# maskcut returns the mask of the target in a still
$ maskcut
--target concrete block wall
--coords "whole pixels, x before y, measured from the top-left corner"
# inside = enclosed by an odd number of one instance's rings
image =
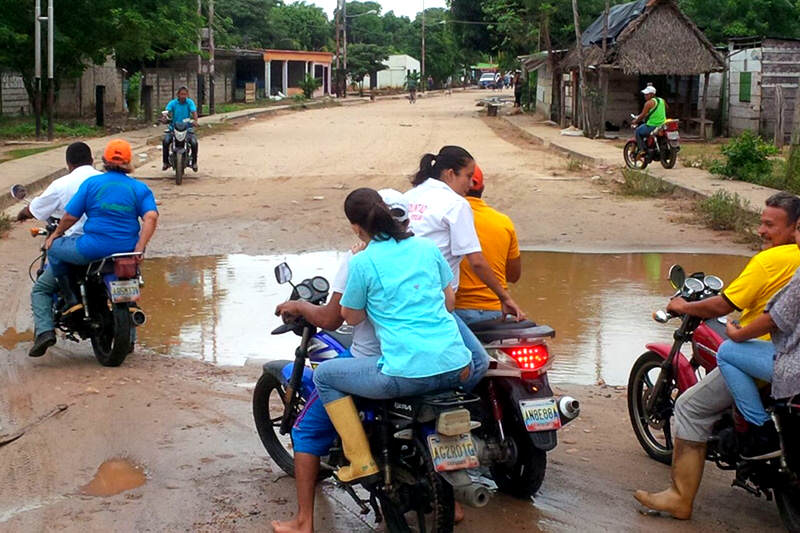
[[[18,73],[3,72],[0,76],[0,114],[8,116],[21,115],[26,115],[32,113],[32,107],[29,101],[27,93],[24,86],[22,77]]]

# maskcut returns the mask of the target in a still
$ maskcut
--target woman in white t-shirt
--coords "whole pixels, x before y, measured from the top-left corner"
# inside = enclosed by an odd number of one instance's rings
[[[428,238],[435,242],[453,271],[454,277],[452,284],[454,290],[458,289],[461,260],[466,259],[476,274],[498,297],[502,305],[503,314],[514,315],[518,321],[524,319],[525,315],[496,277],[482,253],[480,243],[474,225],[472,209],[464,197],[469,190],[475,166],[474,158],[463,148],[456,146],[445,146],[436,154],[426,154],[422,157],[418,171],[412,180],[413,188],[404,194],[409,206],[410,228],[415,235]],[[488,354],[466,324],[456,314],[456,319],[465,344],[472,351],[475,370],[474,377],[465,388],[472,388],[479,382],[488,367]]]

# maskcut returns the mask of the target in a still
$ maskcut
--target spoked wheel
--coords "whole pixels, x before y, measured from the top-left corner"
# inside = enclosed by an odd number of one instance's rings
[[[385,519],[386,529],[389,533],[452,533],[454,526],[454,514],[455,502],[452,487],[436,473],[426,447],[423,443],[417,440],[414,446],[402,460],[402,465],[392,466],[396,484],[391,493],[385,493],[383,487],[378,488],[378,499]]]
[[[639,170],[644,170],[648,164],[645,158],[646,150],[637,155],[637,143],[634,141],[628,141],[623,148],[623,153],[625,162],[628,168]]]
[[[285,408],[285,387],[277,374],[264,372],[256,384],[253,395],[253,411],[254,421],[261,441],[269,455],[282,470],[290,476],[294,477],[294,454],[291,433],[280,435],[281,422]],[[290,416],[292,426],[306,404],[302,398]],[[323,479],[332,473],[326,469],[321,469],[319,478]],[[291,364],[289,360],[280,363]]]
[[[113,304],[107,300],[108,309],[103,309],[99,319],[101,323],[99,331],[90,338],[95,358],[104,366],[115,367],[121,365],[129,353],[133,351],[134,327],[131,317],[128,303],[121,303]]]
[[[675,400],[678,392],[673,380],[668,386],[668,390],[664,391],[662,400],[655,403],[652,413],[647,410],[647,403],[660,372],[663,360],[656,352],[648,351],[639,357],[632,368],[628,385],[628,405],[629,415],[634,432],[644,450],[654,459],[665,464],[671,464],[673,443],[672,441],[671,424]]]

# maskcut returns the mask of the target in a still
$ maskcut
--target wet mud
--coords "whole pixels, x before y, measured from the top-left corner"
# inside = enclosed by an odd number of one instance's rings
[[[86,495],[103,497],[112,496],[141,486],[146,483],[147,478],[143,467],[123,458],[114,458],[103,462],[98,468],[92,480],[81,488],[81,493]]]

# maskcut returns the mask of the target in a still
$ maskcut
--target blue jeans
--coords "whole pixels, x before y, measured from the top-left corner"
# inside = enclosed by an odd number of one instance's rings
[[[646,124],[641,124],[636,128],[635,133],[635,137],[640,151],[646,150],[645,140],[656,127],[654,126],[649,126]]]
[[[52,315],[53,296],[58,290],[57,282],[51,268],[47,267],[34,284],[31,293],[31,305],[34,319],[35,329],[35,335],[45,332],[54,330],[53,313]]]
[[[457,312],[453,314],[458,326],[463,342],[472,355],[473,372],[471,372],[470,377],[462,386],[463,390],[468,392],[474,389],[482,379],[489,367],[489,356],[485,349],[466,323]]]
[[[79,236],[71,236],[67,237],[62,237],[54,240],[48,252],[47,257],[50,269],[52,269],[55,278],[68,274],[68,264],[84,265],[89,263],[92,259],[84,257],[78,250],[77,243]]]
[[[775,352],[772,342],[757,340],[750,340],[743,342],[734,342],[728,339],[720,347],[717,354],[717,361],[721,372],[739,410],[749,423],[760,426],[767,422],[770,418],[765,410],[754,378],[769,382],[772,380],[773,364]]]
[[[469,325],[478,322],[490,320],[495,320],[503,317],[502,311],[475,309],[455,309],[455,314],[462,319],[465,324]]]
[[[370,399],[388,399],[407,396],[415,396],[431,392],[456,389],[464,385],[461,380],[462,368],[434,376],[418,378],[408,378],[384,375],[377,366],[377,359],[371,358],[337,359],[329,360],[319,365],[314,373],[314,380],[321,402],[326,404],[350,395],[358,396]],[[472,361],[468,364],[470,377],[472,376],[474,369]]]

